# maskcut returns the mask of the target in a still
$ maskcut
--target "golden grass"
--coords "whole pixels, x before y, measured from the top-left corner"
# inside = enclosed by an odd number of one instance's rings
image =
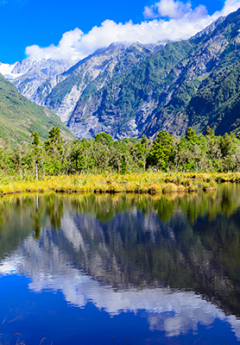
[[[179,193],[192,192],[200,190],[213,190],[217,188],[217,182],[240,182],[240,173],[165,173],[148,171],[143,173],[115,174],[83,174],[71,176],[49,176],[35,182],[34,178],[26,180],[22,180],[18,177],[2,176],[0,179],[0,193],[5,194],[23,192],[46,192],[51,191],[72,193],[77,192],[114,193],[121,192],[150,193]]]

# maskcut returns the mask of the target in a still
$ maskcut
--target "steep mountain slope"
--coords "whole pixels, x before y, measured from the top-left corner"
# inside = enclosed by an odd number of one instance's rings
[[[107,49],[101,49],[78,63],[66,72],[54,78],[49,79],[46,83],[42,84],[37,91],[34,101],[39,104],[45,105],[59,115],[64,123],[67,123],[71,114],[74,110],[79,99],[84,95],[93,93],[101,88],[115,76],[119,75],[134,67],[140,61],[151,54],[153,49],[161,49],[163,46],[155,46],[150,49],[137,43],[133,45],[119,44],[111,44]]]
[[[74,138],[70,131],[61,121],[58,116],[48,109],[37,105],[33,103],[19,93],[16,87],[8,81],[0,74],[0,138],[7,138],[11,139],[12,143],[16,144],[24,141],[29,142],[31,141],[31,132],[37,131],[40,135],[41,139],[48,139],[48,131],[54,126],[59,126],[63,136],[69,139]]]
[[[170,101],[163,107],[159,105],[151,121],[146,126],[144,130],[149,136],[153,135],[162,128],[167,129],[171,132],[176,132],[181,135],[185,132],[187,126],[193,126],[199,132],[204,131],[207,124],[214,128],[217,134],[223,134],[237,128],[239,124],[237,110],[239,106],[239,89],[238,84],[239,78],[240,44],[240,9],[238,11],[229,15],[224,21],[217,25],[216,29],[202,40],[196,47],[189,57],[185,68],[179,76],[177,83],[178,87],[172,87],[170,91],[172,94]],[[183,119],[185,126],[179,126],[178,122],[181,117]],[[196,37],[189,41],[196,42]]]
[[[173,67],[186,56],[192,49],[191,43],[187,41],[183,41],[175,44],[169,44],[159,52],[152,54],[127,74],[121,74],[113,79],[103,88],[98,92],[90,94],[84,94],[77,104],[68,123],[71,130],[77,137],[88,137],[95,135],[99,132],[104,131],[110,134],[115,138],[122,138],[128,136],[133,136],[137,137],[140,133],[136,122],[142,117],[146,123],[151,117],[153,110],[159,100],[159,92],[174,80],[174,76],[170,74]]]
[[[105,131],[115,138],[122,138],[126,136],[140,137],[143,133],[153,137],[160,129],[166,129],[175,134],[183,135],[190,122],[185,109],[192,97],[196,95],[197,91],[201,86],[205,78],[222,62],[224,54],[228,55],[227,48],[233,39],[224,34],[229,31],[232,22],[237,22],[238,12],[230,18],[221,18],[216,22],[190,40],[167,44],[162,50],[153,53],[138,65],[133,68],[130,73],[122,78],[113,78],[104,88],[81,99],[78,103],[68,123],[71,130],[77,137],[96,135],[99,131]]]
[[[239,125],[238,114],[238,66],[240,54],[239,46],[240,10],[225,18],[221,18],[206,29],[188,41],[177,42],[168,44],[160,51],[153,53],[122,78],[113,78],[104,88],[81,99],[74,110],[68,124],[72,132],[78,137],[95,135],[100,131],[105,131],[115,138],[122,138],[126,136],[133,136],[138,137],[144,134],[154,137],[159,130],[165,129],[172,133],[183,135],[190,124],[199,132],[204,130],[207,124],[211,125],[218,135],[233,129]],[[212,106],[205,107],[207,97]]]
[[[20,62],[17,62],[12,70],[10,75],[6,75],[5,77],[13,82],[13,83],[18,89],[22,94],[32,101],[35,101],[37,91],[38,87],[42,85],[47,79],[56,77],[56,75],[60,74],[69,69],[74,63],[73,61],[69,60],[56,60],[48,59],[40,60],[28,58]]]
[[[63,122],[67,123],[70,115],[74,109],[77,102],[83,93],[91,93],[96,91],[103,87],[112,77],[132,68],[139,62],[154,51],[162,48],[162,45],[148,45],[144,46],[137,43],[133,45],[122,43],[112,43],[109,47],[98,50],[93,54],[75,64],[71,61],[46,59],[45,60],[29,58],[11,65],[0,63],[0,72],[17,87],[20,92],[29,99],[39,105],[44,105],[59,115]]]
[[[240,124],[240,62],[240,51],[233,52],[234,58],[238,58],[238,61],[233,62],[233,66],[229,65],[229,58],[223,63],[206,78],[199,89],[196,95],[190,101],[185,111],[189,119],[189,125],[193,126],[199,131],[203,131],[206,123],[216,129],[217,134],[223,134],[227,131],[236,131]]]
[[[128,137],[141,137],[144,133],[149,137],[155,137],[158,132],[163,129],[178,135],[183,135],[188,126],[192,126],[199,132],[204,131],[207,124],[213,127],[218,135],[237,128],[240,124],[239,113],[240,103],[239,99],[240,55],[240,9],[225,18],[220,18],[190,40],[154,46],[136,43],[129,46],[121,43],[112,44],[107,48],[101,49],[68,69],[62,62],[52,61],[32,62],[32,67],[26,70],[27,60],[15,65],[11,73],[14,77],[13,82],[23,94],[38,104],[46,106],[55,112],[70,129],[75,136],[79,138],[94,136],[103,130],[117,139]],[[8,72],[9,66],[0,66],[0,73],[1,68]]]

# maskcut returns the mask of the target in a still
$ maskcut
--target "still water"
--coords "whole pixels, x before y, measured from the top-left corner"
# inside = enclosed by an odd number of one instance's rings
[[[15,197],[4,197],[0,201],[0,344],[14,344],[23,342],[27,345],[52,344],[117,344],[234,344],[240,341],[240,185],[222,183],[217,192],[179,195],[156,196],[142,195],[22,195]]]

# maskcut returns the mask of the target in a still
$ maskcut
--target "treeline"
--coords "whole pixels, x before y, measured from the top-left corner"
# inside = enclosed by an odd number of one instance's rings
[[[87,139],[79,139],[72,142],[68,142],[64,140],[58,127],[53,127],[49,132],[49,138],[43,143],[40,142],[39,135],[37,132],[32,133],[32,145],[24,144],[11,148],[9,139],[0,141],[0,169],[7,174],[18,174],[22,177],[35,173],[37,180],[39,176],[85,173],[118,172],[118,173],[133,172],[140,172],[146,169],[168,171],[181,171],[186,172],[197,171],[215,171],[219,172],[240,171],[240,136],[233,133],[227,133],[223,136],[216,136],[213,130],[207,126],[205,135],[201,134],[197,135],[193,129],[189,127],[184,137],[180,138],[173,135],[169,135],[167,131],[161,131],[154,141],[144,136],[140,140],[131,138],[114,141],[112,137],[105,133],[97,134],[95,138]]]

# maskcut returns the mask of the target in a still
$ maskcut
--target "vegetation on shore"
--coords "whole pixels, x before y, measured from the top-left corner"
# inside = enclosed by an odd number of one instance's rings
[[[154,172],[148,171],[143,173],[119,174],[84,174],[68,176],[67,175],[59,176],[47,176],[37,181],[33,178],[25,179],[21,179],[18,177],[0,177],[0,192],[2,195],[6,194],[28,192],[37,192],[41,193],[51,191],[66,193],[81,193],[85,192],[106,193],[135,192],[133,193],[173,193],[196,192],[200,190],[207,191],[217,189],[217,182],[240,182],[240,173],[174,173]]]
[[[65,142],[61,135],[58,127],[53,127],[49,132],[49,139],[42,143],[37,132],[32,132],[32,146],[20,146],[13,148],[4,146],[4,141],[0,150],[0,194],[19,192],[44,192],[53,190],[59,192],[86,192],[115,193],[119,192],[156,193],[191,192],[201,190],[212,190],[217,188],[217,182],[240,182],[240,138],[232,133],[222,136],[215,136],[214,132],[207,126],[206,135],[197,135],[190,126],[182,139],[170,135],[165,131],[160,132],[154,142],[144,136],[141,140],[133,139],[126,139],[114,141],[111,136],[105,133],[98,134],[95,138],[78,140],[71,143]]]
[[[35,175],[36,179],[48,176],[84,174],[100,174],[105,173],[112,174],[141,173],[147,170],[158,172],[202,173],[207,172],[240,172],[240,136],[233,133],[227,133],[223,136],[215,136],[214,132],[210,127],[206,127],[206,134],[197,135],[190,126],[187,130],[185,136],[181,138],[171,135],[166,131],[160,131],[154,141],[144,136],[140,139],[129,138],[116,141],[109,135],[104,132],[97,134],[95,138],[76,140],[72,142],[65,141],[58,126],[51,128],[48,139],[42,143],[38,132],[32,132],[32,145],[22,144],[12,149],[8,141],[0,139],[0,175],[18,176],[23,180]]]

